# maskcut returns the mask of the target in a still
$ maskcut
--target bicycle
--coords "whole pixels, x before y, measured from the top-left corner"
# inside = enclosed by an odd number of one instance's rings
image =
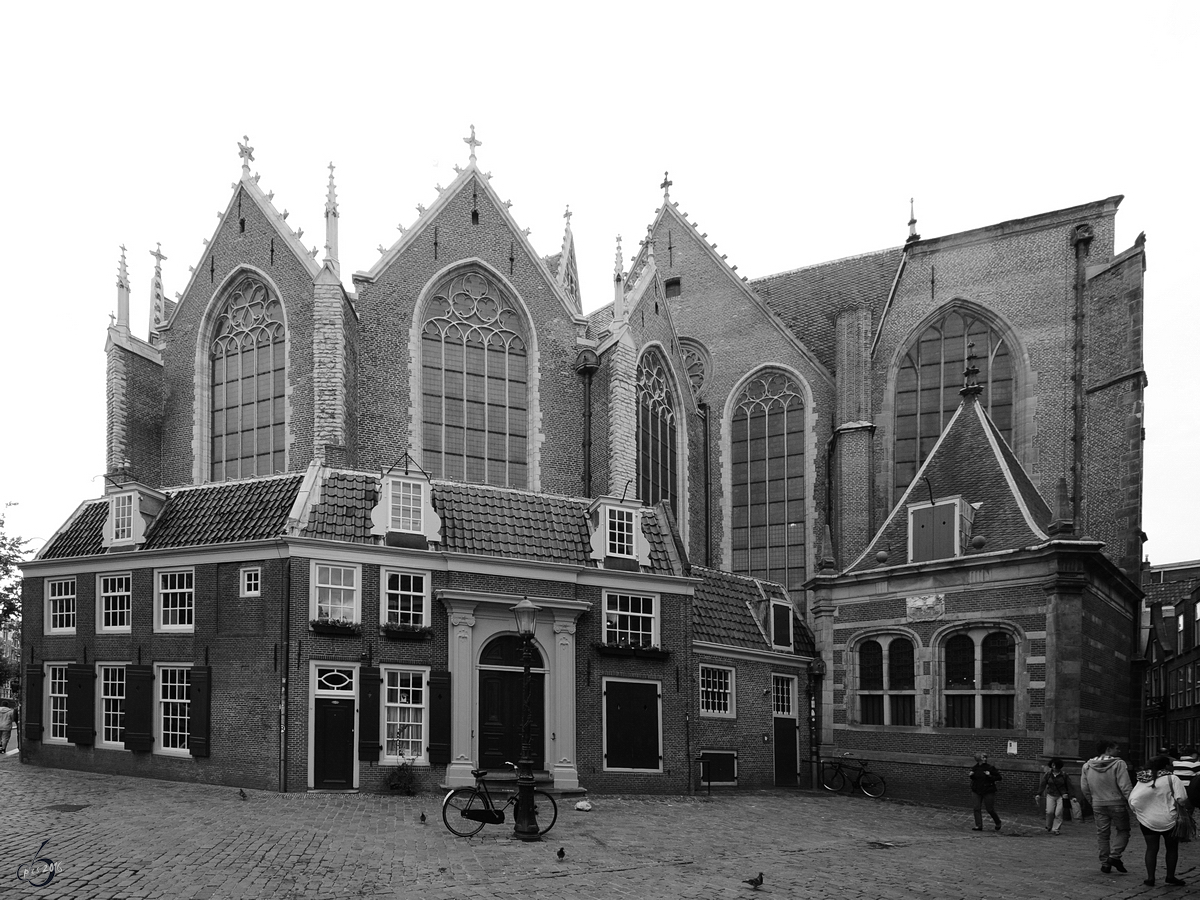
[[[486,783],[487,771],[477,769],[470,772],[476,780],[475,787],[458,788],[449,792],[443,800],[442,809],[443,820],[448,830],[459,836],[470,837],[476,834],[487,824],[503,824],[505,820],[505,809],[518,803],[519,789],[509,793],[499,805],[493,800]],[[538,834],[543,835],[553,827],[557,818],[557,804],[552,796],[540,790],[533,790],[534,811],[538,818]],[[509,762],[505,764],[517,769],[515,764]]]
[[[877,773],[868,771],[868,761],[850,758],[850,753],[845,753],[842,758],[822,760],[822,787],[832,792],[838,792],[844,789],[850,781],[864,794],[875,799],[882,798],[886,789],[885,779]]]

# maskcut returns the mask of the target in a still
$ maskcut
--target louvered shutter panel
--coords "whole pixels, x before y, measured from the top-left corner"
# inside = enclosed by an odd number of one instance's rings
[[[360,761],[378,762],[382,748],[380,741],[380,729],[381,675],[379,667],[364,667],[359,670],[360,681],[359,714],[359,738],[358,757]]]
[[[26,701],[22,710],[25,729],[24,733],[27,740],[38,741],[42,740],[44,700],[43,696],[44,674],[43,669],[37,665],[29,665],[25,671],[25,695]]]
[[[68,741],[84,747],[94,744],[95,730],[95,670],[93,666],[72,664],[67,666],[67,723],[66,734]]]
[[[188,746],[190,755],[194,757],[206,757],[210,756],[211,698],[212,680],[211,667],[203,666],[193,666],[189,674],[189,699]]]
[[[444,765],[450,763],[451,749],[451,674],[447,671],[429,673],[429,730],[428,757],[431,765]]]
[[[139,666],[131,665],[126,667],[126,684],[124,745],[127,750],[146,752],[151,751],[153,740],[154,684],[154,672],[152,666]]]

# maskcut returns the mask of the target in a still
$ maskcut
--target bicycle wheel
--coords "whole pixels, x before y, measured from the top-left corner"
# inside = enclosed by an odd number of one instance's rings
[[[834,792],[840,791],[844,788],[846,781],[840,766],[835,763],[824,763],[822,769],[822,786],[827,790]]]
[[[454,834],[464,837],[471,837],[482,829],[484,822],[463,817],[466,810],[479,811],[486,808],[483,798],[476,788],[461,788],[449,793],[443,802],[442,813],[445,825]]]
[[[865,795],[877,799],[882,797],[886,789],[886,785],[884,779],[879,775],[872,772],[868,772],[864,771],[859,779],[858,786]]]
[[[534,790],[533,796],[538,824],[538,835],[545,834],[554,826],[557,818],[557,804],[552,796],[540,790]]]

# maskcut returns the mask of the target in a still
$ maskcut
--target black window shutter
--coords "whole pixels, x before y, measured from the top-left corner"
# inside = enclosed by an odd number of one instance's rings
[[[359,671],[360,682],[359,713],[359,738],[358,757],[360,761],[378,762],[382,748],[380,741],[380,717],[381,674],[379,667],[362,667]]]
[[[188,745],[190,756],[207,758],[210,754],[211,696],[212,683],[211,666],[193,666],[190,671],[189,686],[189,700]]]
[[[126,667],[126,687],[124,737],[124,745],[127,750],[146,752],[151,751],[153,740],[154,683],[153,666],[139,666],[131,665]]]
[[[66,735],[68,740],[76,744],[89,746],[94,743],[95,731],[95,670],[93,666],[72,664],[67,666],[67,724]]]
[[[22,711],[24,718],[25,729],[24,733],[27,740],[38,741],[42,740],[43,722],[43,709],[44,705],[43,692],[44,673],[41,665],[31,665],[26,667],[24,683],[26,702]]]
[[[439,672],[430,672],[429,683],[429,728],[428,757],[431,765],[445,765],[450,762],[451,752],[451,673],[447,671]]]

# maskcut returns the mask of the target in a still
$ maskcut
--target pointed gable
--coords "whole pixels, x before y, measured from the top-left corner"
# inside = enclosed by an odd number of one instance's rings
[[[917,475],[863,554],[846,569],[852,572],[909,564],[909,504],[959,496],[974,509],[970,531],[976,543],[982,537],[982,547],[970,541],[960,556],[977,556],[1029,547],[1045,542],[1052,513],[975,397],[963,400]],[[886,552],[886,560],[880,561],[876,554]]]

